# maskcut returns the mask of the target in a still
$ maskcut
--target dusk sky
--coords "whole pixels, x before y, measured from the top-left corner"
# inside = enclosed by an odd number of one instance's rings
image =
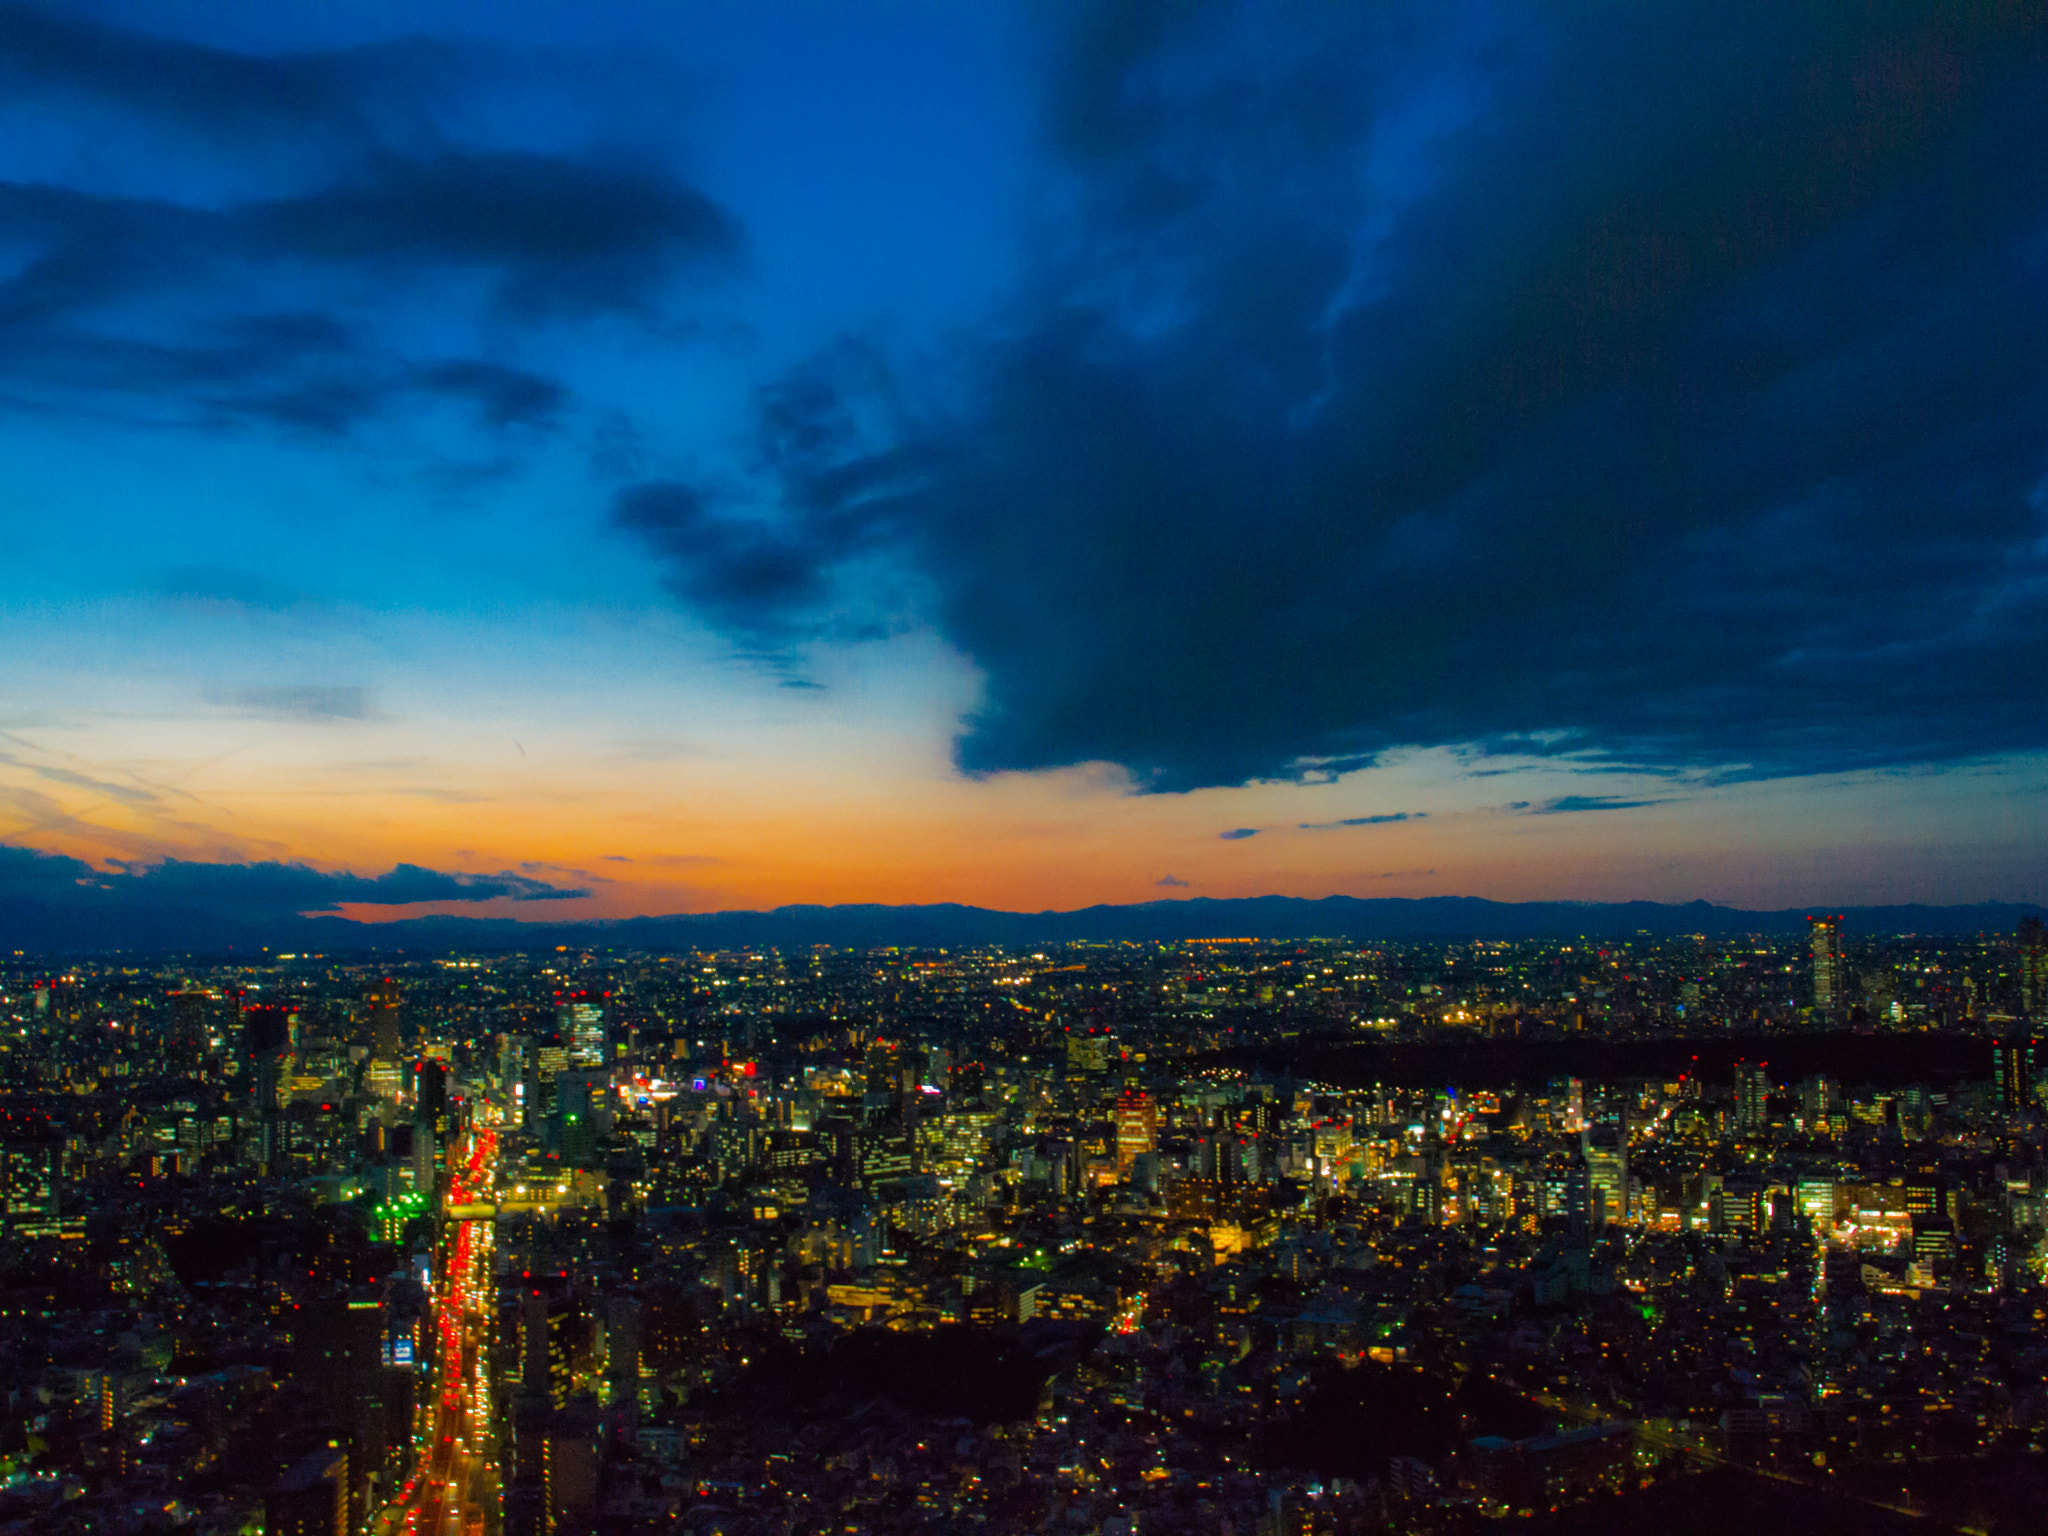
[[[1828,903],[2048,898],[2048,8],[2010,3],[1003,5],[992,3],[70,3],[0,11],[0,886],[188,879],[311,910],[574,918],[836,901],[957,901],[1016,909],[1261,893]]]

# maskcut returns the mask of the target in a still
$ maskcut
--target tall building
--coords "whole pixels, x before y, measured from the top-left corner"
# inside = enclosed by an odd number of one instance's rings
[[[600,1066],[606,1060],[606,1036],[603,1003],[590,993],[578,992],[559,1002],[557,1011],[558,1031],[567,1048],[569,1063],[580,1066]]]
[[[1993,1041],[1993,1075],[2003,1107],[2011,1113],[2034,1108],[2036,1104],[2034,1084],[2039,1065],[2039,1042],[2029,1037],[2016,1035]]]
[[[4,1224],[7,1230],[47,1226],[58,1218],[62,1141],[53,1129],[37,1127],[43,1134],[25,1131],[0,1139],[0,1206],[4,1206]]]
[[[1609,1146],[1589,1143],[1584,1149],[1588,1202],[1588,1227],[1627,1222],[1627,1171],[1625,1154],[1619,1146]]]
[[[225,1010],[231,1015],[232,1009],[217,992],[190,984],[168,993],[169,1021],[165,1037],[167,1064],[180,1071],[195,1072],[211,1048],[213,1037]],[[47,992],[38,994],[46,999]]]
[[[522,1390],[545,1399],[550,1406],[558,1409],[566,1403],[573,1389],[576,1346],[584,1321],[572,1297],[550,1294],[534,1287],[521,1299],[520,1374]]]
[[[2048,928],[2040,918],[2031,915],[2022,919],[2017,936],[2019,954],[2020,1016],[2029,1020],[2039,1020],[2048,1017]]]
[[[594,1069],[564,1071],[557,1076],[555,1088],[555,1111],[551,1126],[553,1145],[566,1164],[579,1167],[593,1167],[599,1142],[609,1132],[608,1073]]]
[[[1800,1086],[1801,1117],[1808,1132],[1825,1129],[1840,1110],[1839,1085],[1827,1075],[1813,1075],[1803,1080]]]
[[[1768,1102],[1769,1083],[1766,1063],[1750,1064],[1738,1061],[1735,1068],[1736,1100],[1736,1121],[1738,1128],[1744,1131],[1759,1131],[1767,1127],[1769,1120]]]
[[[348,1456],[341,1448],[327,1448],[312,1452],[293,1466],[270,1490],[266,1502],[264,1529],[268,1536],[348,1536],[349,1526],[347,1502]]]
[[[250,1004],[241,1009],[241,1056],[251,1072],[258,1116],[272,1115],[277,1111],[279,1085],[285,1059],[291,1048],[290,1014],[283,1006],[275,1004]]]
[[[906,1177],[916,1172],[915,1146],[909,1133],[898,1120],[883,1118],[859,1128],[851,1139],[855,1181],[864,1189],[870,1189],[876,1184]]]
[[[1157,1124],[1157,1105],[1134,1079],[1128,1079],[1116,1100],[1113,1114],[1116,1130],[1117,1169],[1120,1175],[1127,1176],[1138,1156],[1156,1150]]]
[[[385,1060],[397,1060],[403,1052],[403,996],[398,983],[393,978],[384,978],[364,991],[362,1009],[371,1039],[372,1055]]]
[[[563,1536],[596,1528],[597,1500],[599,1418],[594,1400],[580,1396],[554,1415],[543,1448],[543,1480],[549,1529]]]
[[[436,1138],[444,1137],[449,1132],[449,1111],[448,1070],[446,1064],[437,1060],[427,1059],[414,1063],[414,1088],[416,1111],[419,1122],[430,1129]]]
[[[1812,962],[1813,1005],[1822,1014],[1832,1013],[1843,1001],[1845,980],[1842,953],[1841,916],[1809,916],[1809,940]]]
[[[557,1107],[557,1081],[568,1065],[568,1052],[565,1046],[558,1044],[539,1045],[532,1054],[527,1070],[523,1103],[526,1129],[535,1130],[555,1116]]]
[[[1108,1069],[1107,1037],[1095,1034],[1069,1035],[1066,1041],[1067,1068],[1069,1076],[1086,1075],[1100,1075]]]
[[[389,1477],[403,1458],[403,1441],[392,1442],[393,1415],[387,1411],[386,1391],[409,1373],[386,1371],[384,1364],[387,1318],[382,1291],[377,1288],[361,1288],[347,1293],[317,1296],[297,1305],[291,1318],[292,1378],[346,1435],[347,1464],[344,1481],[352,1498],[364,1492],[370,1480]]]
[[[1585,1112],[1584,1084],[1578,1077],[1552,1082],[1549,1089],[1554,1129],[1570,1136],[1580,1134],[1588,1124]]]

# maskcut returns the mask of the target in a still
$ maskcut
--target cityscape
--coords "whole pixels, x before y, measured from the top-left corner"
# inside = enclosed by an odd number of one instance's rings
[[[1827,1529],[2025,1529],[2040,1495],[2048,1362],[2048,934],[2036,919],[2007,934],[1859,935],[1820,915],[1804,931],[1746,937],[1447,943],[1229,940],[997,950],[614,953],[598,949],[423,957],[109,958],[5,965],[6,1526],[12,1530],[499,1536],[621,1530],[1225,1532],[1682,1528],[1685,1508]]]
[[[2048,1509],[2048,3],[1820,0],[664,0],[0,0],[0,1536],[2040,1536]]]

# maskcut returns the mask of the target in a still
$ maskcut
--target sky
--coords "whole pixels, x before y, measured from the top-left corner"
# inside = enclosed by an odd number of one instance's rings
[[[563,919],[845,901],[958,901],[1014,909],[1274,893],[1804,904],[2048,899],[2048,11],[2009,3],[1116,4],[690,3],[0,4],[0,895],[107,889],[381,918],[440,912]]]

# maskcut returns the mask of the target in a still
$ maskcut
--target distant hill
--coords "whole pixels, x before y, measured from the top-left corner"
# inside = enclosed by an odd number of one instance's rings
[[[1421,940],[1708,935],[1801,932],[1811,908],[1749,912],[1705,903],[1505,903],[1470,897],[1309,899],[1268,896],[1233,900],[1195,899],[1021,914],[954,904],[801,906],[570,924],[531,924],[455,917],[412,919],[372,926],[337,918],[304,919],[300,942],[316,948],[503,949],[591,946],[639,950],[898,946],[935,948],[1244,937]],[[1848,935],[2010,933],[2036,905],[1987,902],[1979,905],[1840,908]]]
[[[263,885],[271,877],[303,883],[303,872],[283,866],[234,867],[254,876],[226,894],[191,877],[215,866],[177,866],[171,880],[156,874],[81,877],[82,863],[15,852],[13,863],[0,862],[0,951],[49,954],[184,952],[214,954],[260,950],[447,952],[551,949],[560,946],[656,951],[815,946],[937,948],[1220,938],[1441,940],[1799,932],[1810,908],[1753,912],[1711,904],[1499,902],[1473,897],[1185,899],[1023,914],[954,904],[811,906],[564,923],[451,916],[364,923],[336,916],[300,917],[304,894]],[[2008,934],[2039,905],[1991,903],[1970,905],[1842,908],[1848,933]]]

